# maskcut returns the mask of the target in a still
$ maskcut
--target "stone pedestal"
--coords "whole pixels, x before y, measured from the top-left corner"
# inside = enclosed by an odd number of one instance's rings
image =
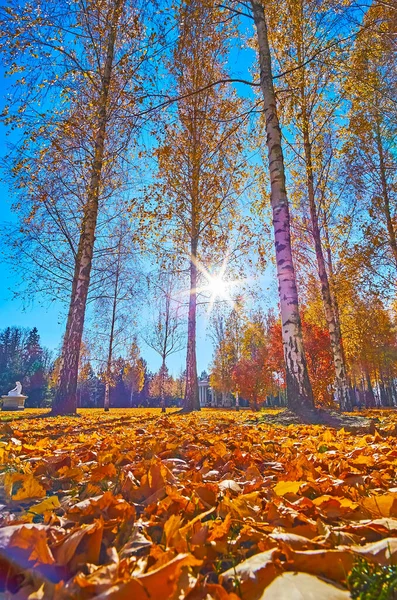
[[[2,411],[23,411],[25,407],[25,401],[28,397],[24,395],[6,395],[1,397],[2,403]]]

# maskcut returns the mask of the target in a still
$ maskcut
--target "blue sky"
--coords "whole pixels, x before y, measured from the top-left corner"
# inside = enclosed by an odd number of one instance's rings
[[[24,298],[15,298],[13,292],[13,285],[15,278],[11,265],[5,263],[4,256],[0,256],[0,329],[10,326],[26,327],[30,328],[36,326],[39,330],[43,344],[51,349],[56,349],[60,343],[63,327],[62,307],[54,303],[46,307],[33,303],[27,302],[29,308],[24,308]],[[16,222],[16,218],[11,209],[13,199],[6,184],[0,181],[0,223]],[[0,72],[0,107],[4,106],[4,97],[7,90],[7,81]],[[11,138],[6,135],[6,128],[0,124],[0,146],[4,151]],[[8,241],[3,239],[2,243],[3,247]]]
[[[5,262],[2,256],[0,262],[0,279],[1,283],[0,294],[0,329],[10,326],[31,327],[36,326],[39,330],[43,344],[53,350],[59,345],[62,334],[63,320],[61,313],[61,306],[54,303],[50,306],[46,307],[34,303],[24,310],[24,303],[22,298],[15,298],[12,290],[15,276],[10,265]],[[12,198],[6,185],[0,181],[0,223],[16,221],[15,215],[11,211]],[[4,149],[8,141],[5,128],[0,125],[0,147]],[[3,104],[3,98],[6,88],[4,78],[0,78],[1,103]],[[2,240],[2,245],[7,244],[6,240]]]

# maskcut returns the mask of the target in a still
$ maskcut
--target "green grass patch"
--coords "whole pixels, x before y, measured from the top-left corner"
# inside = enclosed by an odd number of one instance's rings
[[[385,566],[375,565],[361,558],[358,559],[348,577],[348,585],[352,599],[365,600],[393,600],[397,599],[397,565]]]

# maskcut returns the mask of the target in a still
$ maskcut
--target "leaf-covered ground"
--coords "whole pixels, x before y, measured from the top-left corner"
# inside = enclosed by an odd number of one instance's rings
[[[376,413],[379,420],[375,434],[359,436],[319,426],[272,426],[258,422],[256,413],[206,410],[194,415],[162,414],[157,410],[113,410],[109,412],[83,410],[78,418],[53,418],[29,410],[13,420],[8,412],[0,414],[0,597],[61,599],[88,598],[134,599],[243,600],[312,598],[316,600],[381,597],[379,592],[369,592],[365,572],[382,572],[397,562],[397,414],[391,411]],[[391,583],[383,598],[393,598],[394,567],[387,571]],[[351,571],[365,574],[363,583],[352,578]]]

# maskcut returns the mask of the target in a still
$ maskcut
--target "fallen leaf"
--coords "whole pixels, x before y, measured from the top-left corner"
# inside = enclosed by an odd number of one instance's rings
[[[259,600],[346,600],[351,598],[349,591],[345,590],[325,581],[306,573],[294,573],[286,572],[276,578],[265,590]]]
[[[352,546],[351,550],[368,560],[384,566],[395,565],[397,561],[397,538],[387,538],[379,541],[361,546]]]
[[[221,574],[219,578],[220,583],[224,585],[228,591],[232,591],[237,588],[245,600],[258,600],[263,592],[264,588],[268,586],[279,573],[279,569],[273,561],[278,552],[272,549],[255,555],[242,562]]]
[[[5,488],[9,497],[14,501],[28,501],[33,499],[45,497],[46,491],[39,481],[30,473],[25,474],[19,473],[13,473],[9,474],[6,474],[5,483]]]
[[[390,494],[378,495],[360,499],[358,503],[368,510],[372,515],[380,517],[397,517],[397,494],[393,493]]]
[[[50,511],[58,508],[61,506],[59,501],[58,496],[50,496],[46,498],[46,499],[39,503],[30,507],[29,511],[37,515],[40,515],[47,511]]]
[[[73,530],[67,535],[57,544],[53,548],[53,552],[58,565],[67,565],[74,559],[80,554],[84,556],[85,562],[97,564],[98,560],[103,531],[103,522],[97,521],[89,525],[84,525]],[[84,548],[81,547],[84,542]]]
[[[351,571],[354,561],[354,557],[351,548],[328,550],[319,550],[295,551],[285,545],[284,550],[287,556],[288,562],[286,566],[287,570],[307,573],[328,579],[339,583],[345,581],[347,574]]]
[[[194,587],[196,580],[184,578],[182,582],[183,575],[183,571],[191,567],[201,566],[202,562],[196,559],[190,554],[180,554],[172,560],[158,569],[152,571],[139,577],[132,578],[128,581],[112,587],[102,594],[97,596],[97,600],[102,600],[110,598],[113,600],[126,600],[130,598],[134,600],[147,600],[150,598],[157,598],[160,591],[162,600],[167,600],[174,599],[176,592],[186,595],[187,592]]]
[[[307,483],[304,481],[281,481],[272,489],[276,494],[280,496],[284,496],[285,494],[290,493],[297,494],[302,484]]]

